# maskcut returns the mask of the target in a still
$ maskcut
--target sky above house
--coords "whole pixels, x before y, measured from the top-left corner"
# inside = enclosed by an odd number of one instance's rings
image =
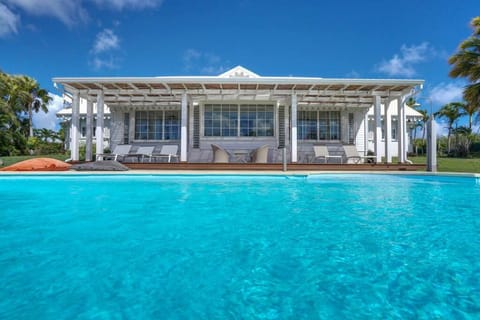
[[[262,76],[297,76],[330,78],[413,79],[425,79],[424,88],[417,99],[424,109],[435,111],[448,102],[460,101],[465,81],[447,77],[450,67],[447,60],[457,50],[459,43],[472,34],[469,24],[472,18],[480,14],[480,0],[436,0],[406,1],[365,0],[321,1],[245,0],[231,1],[207,0],[0,0],[0,70],[12,74],[25,74],[37,79],[42,87],[50,91],[53,98],[48,114],[36,114],[34,120],[35,126],[55,129],[57,122],[54,115],[63,105],[62,92],[54,87],[52,77],[217,75],[240,65]]]

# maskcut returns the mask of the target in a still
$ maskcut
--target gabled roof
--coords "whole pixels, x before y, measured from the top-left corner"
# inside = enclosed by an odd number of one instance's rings
[[[237,66],[219,75],[218,77],[223,78],[259,78],[261,77],[257,74],[241,66]]]

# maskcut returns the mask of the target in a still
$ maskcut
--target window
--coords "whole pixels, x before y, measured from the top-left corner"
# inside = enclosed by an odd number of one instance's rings
[[[317,111],[299,111],[298,114],[298,139],[305,140],[317,140]]]
[[[299,111],[297,123],[298,131],[298,140],[340,140],[340,112],[336,111]]]
[[[204,106],[204,136],[223,137],[250,136],[258,136],[262,137],[274,135],[274,116],[273,105],[255,105],[251,104],[247,105],[227,104],[209,104]]]
[[[273,106],[265,105],[246,105],[241,107],[240,112],[240,136],[273,136],[274,128],[274,123]]]
[[[204,136],[237,136],[238,118],[238,105],[232,105],[226,104],[224,105],[205,105],[204,120]]]
[[[135,140],[174,140],[179,139],[180,133],[180,111],[137,111],[135,114]]]
[[[86,120],[81,119],[80,122],[80,134],[81,138],[86,138],[86,131],[87,129]],[[93,120],[92,129],[92,137],[95,137],[96,133],[96,120]]]
[[[392,117],[391,120],[391,140],[396,140],[397,138],[397,131],[398,123],[396,118]],[[383,118],[382,117],[381,124],[382,140],[385,140],[384,122]],[[371,123],[373,123],[372,125],[374,128],[374,122]]]
[[[389,137],[393,140],[397,140],[398,121],[396,117],[392,117],[391,128],[391,137]],[[369,140],[373,140],[375,136],[375,120],[373,119],[369,119],[368,122],[368,138]],[[385,130],[384,126],[383,117],[382,118],[380,124],[382,132],[382,140],[385,140]]]

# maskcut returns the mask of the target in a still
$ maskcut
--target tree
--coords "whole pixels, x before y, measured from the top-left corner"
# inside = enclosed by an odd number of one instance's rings
[[[0,155],[14,155],[25,154],[27,151],[27,137],[33,134],[32,121],[32,113],[41,111],[48,112],[47,105],[51,99],[48,95],[47,91],[41,88],[35,80],[27,76],[18,76],[6,74],[0,70]]]
[[[47,104],[53,99],[48,95],[48,91],[42,89],[36,80],[30,77],[22,75],[23,76],[14,76],[12,94],[14,99],[15,109],[18,112],[25,112],[28,116],[28,136],[33,138],[33,123],[32,125],[33,112],[37,113],[41,110],[45,112],[48,112]]]
[[[0,71],[0,155],[6,156],[4,155],[19,154],[22,150],[22,142],[24,142],[20,121],[18,119],[16,114],[11,106],[11,98],[12,80],[10,76]]]
[[[458,52],[451,56],[448,61],[452,66],[452,69],[450,70],[449,75],[454,78],[465,78],[471,83],[464,89],[464,99],[473,107],[480,108],[480,15],[472,19],[471,24],[473,31],[472,35],[460,44]]]
[[[450,153],[451,151],[451,140],[450,138],[453,131],[455,122],[465,114],[461,110],[464,104],[459,102],[453,102],[445,105],[438,111],[434,115],[440,118],[447,118],[448,128],[447,142],[448,140],[447,152]]]
[[[478,109],[478,105],[475,105],[471,103],[461,103],[463,104],[459,105],[460,107],[463,111],[463,115],[468,115],[469,120],[469,124],[468,127],[470,130],[472,129],[473,117],[475,113],[476,113]]]
[[[421,118],[422,128],[422,137],[423,141],[425,139],[426,131],[425,129],[427,122],[429,119],[428,111],[424,109],[419,109],[418,112],[422,114],[422,120]]]

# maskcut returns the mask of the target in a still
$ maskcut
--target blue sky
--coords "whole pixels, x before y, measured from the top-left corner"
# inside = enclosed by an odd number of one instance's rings
[[[262,76],[306,76],[332,78],[412,78],[425,80],[425,86],[419,101],[427,106],[431,98],[434,111],[447,102],[461,100],[461,91],[465,82],[448,78],[450,67],[447,62],[448,57],[455,52],[460,42],[472,34],[469,23],[473,17],[480,14],[480,2],[476,0],[432,0],[414,1],[362,0],[326,1],[300,0],[295,1],[253,0],[226,1],[208,0],[0,0],[0,69],[11,74],[26,74],[35,78],[55,96],[50,115],[35,115],[35,126],[52,128],[55,124],[54,112],[62,106],[61,92],[53,88],[52,77],[118,76],[217,75],[237,65],[241,65]]]

